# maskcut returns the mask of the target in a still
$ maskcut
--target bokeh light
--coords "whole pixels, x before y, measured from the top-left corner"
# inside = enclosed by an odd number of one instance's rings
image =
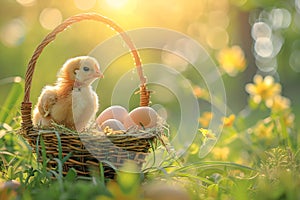
[[[280,51],[284,43],[284,39],[281,34],[277,33],[278,34],[273,34],[271,40],[272,38],[273,50],[273,55],[271,56],[276,56]]]
[[[270,12],[270,16],[269,18],[272,24],[272,28],[275,29],[284,28],[288,28],[291,23],[291,15],[289,11],[285,9],[281,9],[277,8],[275,9],[274,9]]]
[[[77,8],[81,10],[88,10],[94,7],[96,3],[96,0],[74,0],[74,2]]]
[[[179,56],[175,54],[168,52],[162,52],[161,58],[163,63],[168,66],[175,68],[176,70],[180,72],[185,71],[188,65],[187,61],[186,61]]]
[[[297,12],[300,13],[300,0],[295,0],[295,7]]]
[[[273,45],[271,40],[270,39],[270,38],[265,37],[261,37],[259,38],[255,41],[255,43],[254,48],[256,53],[260,56],[264,58],[270,57],[272,55],[273,51]]]
[[[23,40],[25,35],[25,26],[22,20],[20,19],[14,19],[10,21],[5,25],[1,28],[0,32],[0,36],[2,43],[9,47],[14,47],[22,43]]]
[[[55,8],[45,8],[40,14],[39,21],[43,28],[50,30],[54,29],[54,28],[62,22],[62,14],[59,9]]]
[[[23,6],[28,7],[29,6],[33,6],[36,2],[36,0],[16,0],[17,2]]]
[[[268,23],[270,22],[270,12],[266,10],[262,10],[259,14],[259,16],[256,20],[260,21],[261,22],[262,21]]]
[[[203,28],[202,29],[201,28],[203,25],[199,22],[195,22],[191,23],[188,25],[187,32],[189,35],[198,36],[202,33],[202,34],[204,33],[202,32],[207,29]],[[203,31],[201,30],[203,29]]]
[[[268,73],[272,72],[277,70],[277,61],[276,57],[270,58],[263,58],[257,57],[255,62],[257,67],[258,67],[260,71]]]
[[[263,37],[268,38],[270,38],[272,34],[272,31],[269,25],[263,22],[256,22],[252,27],[252,29],[251,34],[253,39],[256,40],[259,38]]]
[[[135,11],[137,7],[137,0],[105,0],[105,2],[100,1],[101,6],[105,9],[112,11],[110,12],[115,12],[117,16],[121,16],[121,19],[118,20],[120,21],[124,20],[124,14],[129,15],[134,14]],[[127,22],[128,24],[128,20],[126,20]]]
[[[296,50],[292,52],[289,59],[289,63],[292,69],[296,72],[300,72],[300,50]]]
[[[227,13],[221,10],[217,10],[219,11],[214,11],[209,13],[208,19],[208,23],[210,27],[214,27],[227,28],[229,24],[229,19]]]
[[[250,16],[250,21],[255,21],[252,24],[251,35],[254,41],[254,51],[255,61],[256,65],[260,71],[267,73],[276,73],[278,63],[277,62],[277,56],[280,52],[284,43],[284,39],[282,30],[288,29],[293,21],[293,28],[298,29],[297,19],[299,22],[299,31],[300,29],[300,20],[298,20],[295,14],[289,11],[287,8],[278,8],[273,8],[270,10],[263,9],[265,10],[255,12]],[[290,59],[290,63],[296,63],[292,57]],[[296,5],[299,0],[295,0]],[[292,20],[292,13],[294,18]]]
[[[229,41],[229,37],[227,31],[225,29],[218,27],[214,27],[216,28],[211,28],[208,35],[207,36],[207,42],[209,46],[213,49],[219,49],[223,48],[227,45]]]
[[[167,65],[175,68],[176,70],[181,72],[185,70],[189,63],[184,59],[181,56],[185,57],[187,59],[191,62],[195,62],[198,58],[199,54],[195,49],[196,48],[192,42],[186,39],[180,39],[175,42],[175,44],[167,44],[164,49],[172,49],[172,52],[163,51],[161,55],[162,62]]]
[[[204,23],[203,23],[196,21],[198,22],[191,23],[187,28],[187,33],[192,36],[196,38],[204,44],[202,45],[206,45],[206,36],[208,33],[208,27],[207,29],[208,25]]]

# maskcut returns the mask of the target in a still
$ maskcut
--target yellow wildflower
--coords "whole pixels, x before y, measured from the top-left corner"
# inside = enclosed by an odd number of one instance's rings
[[[190,145],[192,146],[189,147],[189,153],[193,155],[198,153],[199,149],[199,145],[198,145],[194,143]]]
[[[221,161],[227,160],[228,156],[230,152],[230,149],[227,147],[215,147],[212,151],[213,157],[217,160],[223,160]]]
[[[198,120],[202,127],[207,128],[209,126],[210,122],[211,121],[213,117],[213,113],[209,112],[204,112],[200,118]]]
[[[235,115],[233,114],[232,114],[228,117],[223,117],[223,125],[226,127],[228,127],[232,126],[235,119]]]
[[[217,57],[218,63],[219,61],[220,66],[225,72],[231,76],[235,76],[238,72],[242,72],[246,67],[246,62],[244,54],[242,50],[239,46],[233,46],[230,48],[231,47],[227,47],[223,49],[218,53]]]
[[[207,90],[204,89],[198,86],[195,86],[193,89],[193,91],[194,95],[198,98],[203,98],[205,99],[209,97],[209,95],[207,91]]]
[[[209,139],[216,139],[216,137],[214,133],[211,131],[213,130],[201,128],[199,130],[202,134],[204,137],[204,138]]]
[[[272,111],[279,112],[287,110],[290,106],[290,100],[288,98],[278,95],[276,96],[271,100],[273,101],[270,101],[266,102],[267,107],[272,109]]]
[[[254,134],[257,136],[261,138],[270,138],[272,135],[274,127],[274,124],[272,123],[267,126],[267,125],[262,122],[260,122],[254,129]]]
[[[293,113],[287,112],[283,115],[283,120],[286,127],[288,127],[292,128],[294,126],[294,122],[295,116]]]
[[[280,94],[281,90],[281,85],[277,83],[274,82],[274,78],[271,76],[267,76],[264,78],[260,75],[255,75],[253,79],[254,83],[255,84],[250,83],[246,85],[246,91],[248,92],[255,103],[258,104],[262,101],[265,101],[267,105],[271,103],[268,103],[273,100],[274,97]]]

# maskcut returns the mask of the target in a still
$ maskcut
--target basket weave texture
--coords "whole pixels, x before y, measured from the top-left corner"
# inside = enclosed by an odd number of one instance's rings
[[[146,86],[146,79],[143,75],[140,58],[134,44],[122,28],[115,23],[110,19],[96,13],[82,13],[84,14],[75,15],[67,19],[46,36],[33,53],[28,65],[25,78],[25,89],[24,98],[21,107],[22,123],[21,134],[28,142],[36,153],[40,156],[43,146],[46,151],[46,155],[49,159],[48,168],[53,169],[57,167],[57,163],[53,158],[62,158],[68,156],[68,158],[63,164],[63,173],[66,174],[70,168],[74,168],[78,175],[88,175],[91,173],[90,169],[94,167],[99,169],[99,163],[102,162],[104,169],[104,173],[106,177],[111,178],[116,174],[114,169],[121,166],[125,161],[134,161],[140,168],[145,161],[145,158],[153,144],[155,145],[159,136],[163,131],[162,127],[155,127],[150,130],[133,130],[119,134],[106,135],[102,134],[82,133],[75,133],[71,130],[52,128],[47,130],[34,127],[32,121],[32,104],[30,101],[30,94],[32,79],[37,60],[45,47],[56,38],[56,35],[61,32],[74,23],[86,20],[92,20],[101,22],[106,24],[119,33],[130,49],[131,54],[134,59],[140,81],[140,106],[148,106],[149,102],[150,94]]]

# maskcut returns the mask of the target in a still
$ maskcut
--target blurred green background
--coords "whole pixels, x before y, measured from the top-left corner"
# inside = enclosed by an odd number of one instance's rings
[[[27,65],[34,50],[46,35],[63,20],[75,14],[86,12],[97,12],[112,19],[126,30],[147,27],[156,27],[167,28],[178,31],[187,35],[201,44],[218,64],[215,58],[217,53],[224,47],[238,45],[243,49],[247,60],[247,69],[243,72],[234,77],[224,74],[223,79],[226,88],[227,102],[230,109],[234,112],[242,110],[247,103],[248,96],[243,86],[252,80],[254,74],[271,75],[283,85],[283,95],[291,99],[293,109],[296,115],[300,115],[300,97],[299,93],[300,75],[300,0],[184,0],[68,0],[52,0],[48,1],[40,0],[1,0],[0,13],[0,50],[1,54],[0,61],[0,107],[4,102],[5,98],[12,86],[6,78],[18,76],[24,78]],[[43,86],[55,82],[56,74],[61,65],[69,58],[80,55],[86,55],[101,42],[117,34],[105,25],[94,22],[82,22],[72,26],[63,33],[45,49],[38,61],[32,84],[31,100],[34,104]],[[106,72],[106,78],[98,82],[101,86],[98,90],[102,110],[110,104],[111,89],[120,76],[133,67],[132,60],[125,56],[113,62]],[[160,52],[154,51],[142,51],[141,56],[144,63],[151,62],[164,63]],[[167,89],[157,89],[158,91],[154,96],[153,102],[160,101],[159,93],[166,95]],[[169,101],[171,109],[179,106],[173,96]],[[161,104],[169,104],[165,102]]]

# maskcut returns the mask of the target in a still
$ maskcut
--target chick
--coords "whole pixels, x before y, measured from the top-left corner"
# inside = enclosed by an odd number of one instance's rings
[[[44,87],[38,99],[38,102],[34,110],[33,117],[33,123],[35,126],[50,127],[52,123],[60,124],[70,129],[81,131],[84,129],[95,115],[98,109],[98,96],[92,89],[91,84],[98,78],[102,78],[103,74],[100,72],[99,65],[96,59],[88,56],[80,56],[68,60],[63,66],[58,74],[58,78],[54,86],[48,86]]]

